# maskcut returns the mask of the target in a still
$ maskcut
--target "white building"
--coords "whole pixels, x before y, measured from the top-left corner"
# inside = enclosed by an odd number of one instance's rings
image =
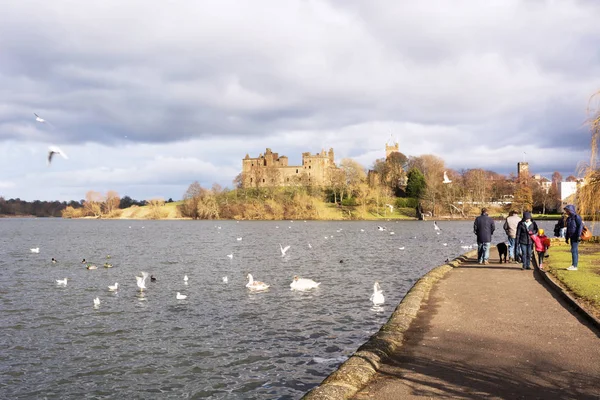
[[[578,182],[568,182],[564,181],[558,183],[558,187],[560,198],[563,201],[567,199],[569,197],[577,192],[578,184]]]

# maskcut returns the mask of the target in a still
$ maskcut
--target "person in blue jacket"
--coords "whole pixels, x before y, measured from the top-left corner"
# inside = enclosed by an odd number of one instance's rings
[[[565,240],[568,245],[569,241],[571,245],[572,265],[566,270],[573,271],[578,271],[578,247],[582,232],[583,228],[583,223],[581,218],[576,212],[574,205],[567,205],[564,209],[568,216],[566,222],[566,231]]]
[[[492,218],[488,216],[486,208],[482,208],[481,215],[476,218],[474,224],[474,232],[477,237],[478,253],[478,260],[479,264],[489,264],[489,254],[491,242],[491,239],[495,229],[495,224]]]

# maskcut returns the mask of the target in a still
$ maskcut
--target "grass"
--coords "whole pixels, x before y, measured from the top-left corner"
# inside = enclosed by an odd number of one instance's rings
[[[579,250],[579,256],[578,271],[568,271],[565,269],[571,265],[571,259],[570,246],[562,242],[557,243],[553,241],[553,245],[549,251],[550,256],[544,264],[546,270],[558,280],[579,300],[598,317],[600,314],[600,244],[596,243],[580,243]]]

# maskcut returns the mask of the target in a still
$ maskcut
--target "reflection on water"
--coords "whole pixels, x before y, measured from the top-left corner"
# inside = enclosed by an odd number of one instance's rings
[[[298,398],[321,381],[381,327],[413,283],[429,269],[465,252],[460,246],[473,245],[472,222],[438,222],[442,232],[437,235],[432,222],[387,222],[387,231],[378,231],[376,222],[276,222],[122,221],[41,219],[5,219],[0,221],[0,315],[3,333],[0,337],[0,398],[96,398],[117,396],[129,399],[199,397],[222,399]],[[321,287],[309,292],[291,291],[289,286],[294,275],[321,281]],[[252,293],[245,287],[247,273],[272,286],[267,291]],[[380,282],[386,304],[375,308],[369,300],[375,280]],[[147,290],[139,293],[135,277],[143,270],[157,277],[155,282],[146,281]],[[113,268],[86,269],[82,259],[102,267],[109,253]],[[56,286],[56,278],[69,278],[66,286]],[[176,300],[176,292],[189,296],[184,300]],[[95,296],[102,302],[96,309],[92,306]],[[552,222],[540,224],[551,232]],[[118,281],[118,291],[107,290]],[[39,255],[28,250],[39,246]],[[184,274],[190,278],[186,286],[183,280]],[[52,256],[60,261],[52,265]],[[289,247],[282,258],[282,249]]]

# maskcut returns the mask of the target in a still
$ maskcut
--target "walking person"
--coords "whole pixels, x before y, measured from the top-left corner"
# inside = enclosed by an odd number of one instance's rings
[[[503,227],[508,237],[508,244],[509,262],[515,262],[517,253],[515,248],[515,244],[516,230],[519,223],[521,219],[515,210],[509,212],[509,217],[506,219]]]
[[[481,208],[481,215],[476,218],[474,224],[474,232],[477,237],[478,253],[478,264],[489,264],[489,254],[492,236],[495,229],[495,224],[492,218],[488,216],[486,208]]]
[[[532,233],[531,237],[535,245],[535,249],[538,255],[538,265],[540,270],[543,270],[543,263],[545,255],[551,245],[550,239],[545,235],[545,229],[539,228],[537,235],[533,234]]]
[[[573,271],[578,271],[578,247],[582,232],[583,228],[583,223],[581,218],[576,212],[574,205],[567,205],[564,209],[567,214],[566,225],[566,233],[565,240],[568,245],[569,241],[571,245],[572,265],[566,270]]]
[[[531,270],[531,262],[533,242],[531,235],[538,233],[538,228],[536,222],[532,220],[531,212],[527,211],[523,215],[523,219],[519,223],[517,227],[516,236],[515,240],[521,251],[522,270]]]

